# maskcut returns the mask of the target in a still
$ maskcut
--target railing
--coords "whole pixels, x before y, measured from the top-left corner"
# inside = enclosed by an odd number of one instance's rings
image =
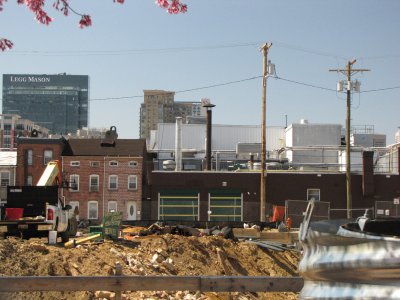
[[[121,299],[121,295],[122,291],[182,291],[221,292],[300,292],[304,284],[302,277],[279,277],[257,276],[123,276],[121,264],[116,264],[116,275],[110,276],[11,276],[0,276],[0,293],[19,292],[50,291],[93,291],[104,290],[116,292],[116,299]]]

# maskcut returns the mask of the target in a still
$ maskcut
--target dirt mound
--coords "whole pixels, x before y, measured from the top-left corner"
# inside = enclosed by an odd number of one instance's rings
[[[107,242],[96,244],[89,244],[66,250],[62,245],[48,245],[45,239],[22,240],[12,237],[0,241],[0,276],[105,276],[113,274],[116,263],[120,262],[123,266],[123,275],[201,275],[276,276],[298,276],[296,272],[299,259],[298,253],[290,251],[275,252],[246,242],[237,242],[217,236],[192,237],[167,234],[138,237],[133,241]],[[285,299],[297,299],[297,295],[293,293],[216,293],[190,293],[186,291],[179,291],[175,293],[142,291],[144,292],[127,292],[122,295],[127,299],[229,299]],[[0,299],[90,299],[109,298],[114,295],[107,293],[103,294],[92,292],[62,293],[56,292],[0,294]]]

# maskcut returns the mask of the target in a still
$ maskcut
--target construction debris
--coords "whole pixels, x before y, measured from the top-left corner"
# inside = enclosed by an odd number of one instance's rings
[[[94,234],[89,236],[80,238],[78,239],[73,239],[65,243],[64,246],[67,248],[72,248],[79,244],[81,244],[89,241],[94,240],[100,237],[101,235],[99,232],[98,234]]]
[[[139,275],[141,276],[154,275],[200,276],[204,275],[217,276],[225,275],[240,276],[297,276],[297,267],[300,254],[293,251],[276,251],[272,253],[255,244],[227,239],[219,235],[185,236],[178,234],[153,234],[145,236],[138,236],[132,241],[121,239],[116,241],[106,240],[102,243],[84,242],[80,239],[76,239],[76,248],[49,246],[46,238],[40,239],[23,240],[16,238],[8,238],[0,241],[0,276],[113,276],[116,272],[116,262],[120,262],[125,276]],[[202,293],[194,291],[179,291],[173,292],[153,291],[127,291],[122,294],[122,299],[223,299],[227,299],[229,293]],[[55,299],[112,299],[114,293],[101,291],[95,292],[43,292],[10,294],[6,299],[31,300],[42,299],[46,300]],[[232,293],[233,299],[274,299],[281,300],[285,299],[294,300],[298,295],[294,293]],[[141,232],[132,228],[126,231]]]

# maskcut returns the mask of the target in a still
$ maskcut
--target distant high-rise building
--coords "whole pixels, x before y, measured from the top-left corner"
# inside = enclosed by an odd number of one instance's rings
[[[144,103],[141,104],[140,113],[140,138],[150,138],[150,130],[156,130],[159,123],[174,123],[177,117],[182,117],[184,122],[185,123],[189,122],[189,117],[205,117],[205,111],[200,102],[195,102],[185,101],[175,102],[174,97],[175,93],[170,91],[156,90],[144,90]]]
[[[28,119],[38,125],[49,129],[49,132],[53,134],[66,134],[74,132],[78,129],[88,126],[88,115],[89,107],[88,103],[89,91],[89,77],[86,75],[65,75],[67,74],[53,75],[9,74],[3,74],[2,110],[3,114],[16,114],[25,119]]]

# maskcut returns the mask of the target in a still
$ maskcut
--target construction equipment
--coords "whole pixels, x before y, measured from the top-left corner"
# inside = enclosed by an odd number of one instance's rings
[[[0,221],[0,234],[9,235],[18,235],[27,239],[32,236],[49,235],[49,231],[57,231],[57,235],[61,237],[63,242],[67,242],[70,234],[76,233],[76,221],[75,217],[69,218],[69,211],[72,207],[69,205],[65,205],[65,199],[59,196],[61,177],[61,169],[58,161],[50,161],[48,164],[36,186],[7,186],[7,193],[6,215],[5,220]]]

